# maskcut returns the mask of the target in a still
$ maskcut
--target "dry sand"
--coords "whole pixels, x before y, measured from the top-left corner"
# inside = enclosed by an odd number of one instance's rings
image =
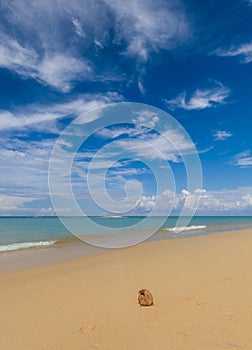
[[[133,349],[202,350],[243,349],[252,350],[252,229],[186,239],[148,243],[120,250],[111,251],[65,263],[29,270],[0,274],[0,350],[58,350],[97,349],[108,350]],[[154,297],[154,306],[142,307],[137,304],[137,291],[142,288],[150,289]]]

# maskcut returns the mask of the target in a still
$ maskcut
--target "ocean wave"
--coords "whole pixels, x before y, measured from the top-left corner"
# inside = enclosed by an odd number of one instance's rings
[[[58,241],[56,240],[50,240],[48,241],[43,241],[27,242],[13,243],[6,245],[0,245],[0,252],[14,251],[28,249],[36,247],[43,247],[50,246],[56,243]]]
[[[114,218],[112,219],[123,218],[127,218],[124,216],[99,216],[96,218],[101,218],[105,219],[103,218],[108,219],[106,218],[111,219]]]
[[[208,227],[205,225],[190,225],[192,226],[180,227],[164,228],[163,228],[159,231],[166,231],[170,232],[179,233],[183,231],[197,230],[202,229],[200,230],[205,229]]]

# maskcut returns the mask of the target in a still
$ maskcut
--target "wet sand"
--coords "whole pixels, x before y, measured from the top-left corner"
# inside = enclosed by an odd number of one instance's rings
[[[111,251],[61,263],[53,263],[47,266],[13,272],[1,272],[0,277],[0,349],[9,350],[40,350],[100,349],[104,350],[123,349],[164,349],[193,350],[252,349],[252,229],[247,230],[213,234],[205,236],[147,243],[123,249]],[[153,293],[154,305],[149,307],[140,307],[137,302],[137,291],[142,288],[147,288]]]

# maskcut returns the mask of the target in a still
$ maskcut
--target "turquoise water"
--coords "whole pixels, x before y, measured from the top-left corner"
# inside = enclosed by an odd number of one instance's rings
[[[0,217],[0,252],[10,251],[35,247],[40,247],[52,245],[62,240],[73,237],[63,225],[58,217]],[[187,237],[190,236],[204,235],[221,231],[227,231],[243,229],[252,227],[252,217],[248,217],[242,216],[238,217],[224,216],[202,216],[192,218],[190,222],[182,231],[175,228],[179,217],[169,217],[158,232],[152,236],[149,240],[162,240]],[[80,228],[82,234],[88,234],[96,235],[92,230],[89,219],[102,227],[115,228],[120,232],[120,228],[126,228],[130,233],[132,226],[142,221],[144,217],[99,217],[83,218],[73,217],[68,219],[76,228]],[[156,222],[161,217],[147,217],[145,225],[146,228],[155,227]]]

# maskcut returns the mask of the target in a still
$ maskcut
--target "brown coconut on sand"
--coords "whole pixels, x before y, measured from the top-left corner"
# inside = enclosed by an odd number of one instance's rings
[[[153,305],[153,297],[150,291],[146,289],[141,289],[140,291],[139,289],[138,296],[138,303],[142,306],[149,306]]]

